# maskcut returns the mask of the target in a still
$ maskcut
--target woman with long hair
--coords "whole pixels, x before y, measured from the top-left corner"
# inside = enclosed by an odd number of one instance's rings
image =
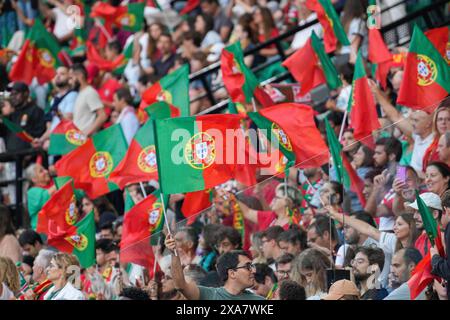
[[[66,253],[59,252],[53,257],[47,270],[47,278],[53,283],[53,287],[48,290],[44,297],[44,300],[86,300],[82,292],[74,287],[69,278],[72,274],[76,274],[76,270],[73,268],[80,270],[79,260],[73,255]],[[80,279],[74,279],[75,281]]]
[[[14,298],[15,294],[19,293],[20,287],[19,274],[15,264],[10,258],[6,257],[0,256],[0,300],[10,300]]]
[[[349,62],[353,64],[356,62],[356,57],[359,50],[361,48],[363,56],[367,56],[368,40],[366,22],[366,16],[367,0],[346,0],[342,16],[341,21],[351,45],[341,47],[339,54],[349,54]]]
[[[264,7],[258,6],[254,13],[254,22],[257,29],[259,43],[263,43],[269,40],[278,36],[279,32],[276,26],[271,12],[268,8]],[[264,49],[260,50],[260,54],[265,57],[270,57],[276,55],[278,51],[274,43],[268,47]]]
[[[14,263],[22,261],[22,250],[14,232],[15,232],[11,217],[11,213],[7,207],[3,205],[0,205],[0,256],[6,257],[11,259]]]
[[[93,200],[90,199],[86,196],[82,196],[80,203],[80,208],[83,216],[88,215],[91,211],[94,213],[94,217],[97,233],[99,230],[100,226],[108,222],[112,223],[117,217],[117,213],[115,209],[106,197],[102,196]]]
[[[434,135],[434,139],[430,146],[426,149],[423,159],[423,168],[426,168],[430,162],[439,161],[439,156],[438,147],[440,138],[448,131],[450,131],[450,99],[446,99],[441,105],[441,106],[436,109],[433,114],[433,122],[432,127]]]
[[[319,250],[315,249],[307,249],[298,256],[292,261],[291,280],[295,281],[305,288],[307,300],[318,300],[327,294],[327,287],[326,270],[332,266],[332,263],[327,255]]]

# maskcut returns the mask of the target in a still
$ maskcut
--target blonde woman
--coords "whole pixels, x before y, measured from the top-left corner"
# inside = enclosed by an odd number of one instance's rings
[[[44,295],[44,300],[84,300],[85,298],[82,292],[74,287],[74,286],[69,280],[69,276],[76,273],[76,271],[81,269],[77,258],[73,255],[65,253],[57,253],[52,259],[48,268],[47,269],[47,278],[53,283],[53,287]]]
[[[10,258],[6,257],[0,257],[0,300],[9,300],[14,299],[16,293],[18,293],[20,289],[20,284],[18,271],[14,263]]]

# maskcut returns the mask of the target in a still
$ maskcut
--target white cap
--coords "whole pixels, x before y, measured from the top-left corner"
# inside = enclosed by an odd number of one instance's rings
[[[439,210],[442,210],[442,206],[440,197],[436,194],[431,192],[428,192],[420,194],[420,197],[423,201],[427,207]],[[406,205],[416,210],[418,210],[417,200],[416,200],[411,204]]]

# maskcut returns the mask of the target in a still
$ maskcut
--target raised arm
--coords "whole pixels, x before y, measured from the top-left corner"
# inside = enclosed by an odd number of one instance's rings
[[[200,291],[197,285],[193,282],[187,282],[184,276],[182,266],[180,261],[179,254],[175,255],[176,248],[176,244],[175,240],[170,236],[172,235],[167,235],[165,242],[165,246],[172,252],[171,263],[171,271],[172,277],[174,281],[175,288],[179,291],[189,300],[198,300],[200,297]]]
[[[332,218],[343,224],[346,224],[355,229],[359,232],[379,242],[380,238],[381,232],[377,229],[373,227],[369,224],[363,221],[357,219],[351,216],[344,216],[343,214],[339,213],[330,206],[328,206],[327,209],[330,214]]]
[[[236,201],[237,201],[242,212],[244,216],[244,218],[252,222],[253,223],[257,223],[258,219],[257,212],[257,210],[252,209],[247,206],[246,204],[241,201],[236,197]]]

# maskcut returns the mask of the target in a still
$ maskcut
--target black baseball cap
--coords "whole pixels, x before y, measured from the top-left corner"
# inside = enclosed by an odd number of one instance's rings
[[[25,93],[23,92],[29,92],[29,88],[27,84],[23,82],[15,82],[13,83],[8,85],[8,91],[13,91]]]

